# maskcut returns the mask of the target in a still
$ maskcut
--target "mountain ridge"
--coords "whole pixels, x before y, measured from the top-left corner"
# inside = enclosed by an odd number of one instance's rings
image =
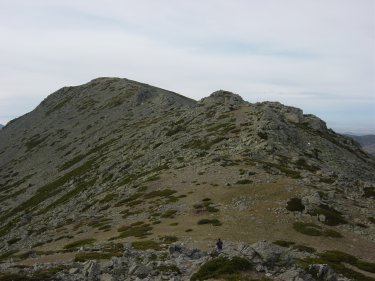
[[[362,151],[358,143],[327,128],[325,122],[314,115],[304,114],[302,110],[275,102],[249,103],[230,91],[219,90],[197,102],[175,93],[131,80],[116,78],[99,78],[79,86],[62,88],[48,97],[33,111],[9,123],[0,133],[0,221],[1,251],[24,253],[23,249],[34,249],[59,255],[66,245],[80,239],[95,239],[97,246],[113,241],[131,242],[142,236],[154,242],[166,235],[172,235],[192,246],[206,247],[213,241],[212,233],[228,241],[242,241],[250,243],[265,239],[271,240],[290,239],[321,251],[329,249],[344,251],[365,259],[373,259],[375,209],[373,205],[375,186],[375,160]],[[317,224],[318,238],[301,233],[294,228],[296,222]],[[304,207],[289,210],[285,207],[296,200]],[[335,231],[337,238],[322,236],[325,230]],[[21,264],[27,262],[14,253],[10,255]],[[196,223],[205,219],[209,221],[205,227]]]

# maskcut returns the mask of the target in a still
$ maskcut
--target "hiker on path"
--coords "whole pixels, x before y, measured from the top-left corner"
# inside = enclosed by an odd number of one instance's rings
[[[223,243],[219,237],[216,243],[217,248],[219,251],[223,249]]]

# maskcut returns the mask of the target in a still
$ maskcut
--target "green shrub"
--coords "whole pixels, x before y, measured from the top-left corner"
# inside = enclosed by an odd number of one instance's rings
[[[172,130],[167,131],[166,136],[172,136],[182,131],[185,131],[185,127],[181,126],[177,126],[171,129]]]
[[[211,148],[211,146],[212,146],[226,139],[223,137],[219,137],[211,140],[207,139],[209,138],[201,139],[194,139],[187,144],[182,147],[184,148],[199,149],[203,150],[207,150]]]
[[[244,179],[243,180],[239,180],[235,183],[238,184],[250,184],[254,182],[252,180]]]
[[[38,189],[36,193],[30,198],[14,208],[14,209],[0,217],[0,222],[20,212],[26,211],[30,209],[34,208],[46,200],[49,199],[63,191],[65,189],[59,188],[63,185],[68,182],[75,177],[81,176],[85,174],[91,170],[94,166],[96,159],[92,159],[57,179],[45,185]],[[0,237],[2,234],[3,230],[0,228]],[[52,206],[49,208],[53,208]]]
[[[375,218],[373,217],[368,217],[368,220],[371,222],[375,224]]]
[[[62,236],[61,236],[55,239],[54,241],[58,241],[64,239],[71,239],[75,237],[71,235],[64,235]]]
[[[0,260],[3,260],[8,258],[12,256],[19,251],[17,250],[9,250],[11,251],[6,251],[6,252],[1,254],[0,256]]]
[[[347,263],[357,267],[362,270],[369,272],[375,273],[375,263],[373,263],[362,261],[351,255],[340,251],[327,251],[321,254],[320,253],[320,257],[327,261],[331,263],[339,264],[340,263]]]
[[[6,242],[10,245],[15,244],[17,242],[21,240],[21,238],[17,237],[15,237],[10,239]]]
[[[62,171],[67,169],[71,167],[82,160],[88,155],[85,154],[80,154],[76,156],[70,160],[66,162],[60,167],[59,166],[59,171]]]
[[[297,211],[302,212],[305,208],[305,207],[302,203],[301,199],[299,198],[292,198],[287,202],[287,206],[286,209],[290,211]]]
[[[213,259],[203,264],[197,273],[193,274],[190,280],[192,281],[199,280],[205,280],[209,279],[218,278],[226,274],[231,274],[238,273],[242,271],[251,270],[253,265],[246,259],[239,257],[233,257],[232,259],[224,258],[219,258]]]
[[[168,210],[164,212],[161,216],[163,218],[174,218],[176,213],[178,212],[175,210]]]
[[[367,228],[369,227],[365,224],[361,223],[356,223],[355,225],[362,228]]]
[[[320,257],[327,261],[334,263],[338,263],[343,262],[348,263],[353,265],[354,264],[357,262],[357,258],[351,255],[344,252],[334,250],[332,251],[327,251],[323,253],[319,254]]]
[[[99,201],[101,203],[106,203],[112,201],[116,196],[117,198],[117,195],[113,193],[108,193],[110,194],[107,194],[104,198]]]
[[[310,165],[307,163],[305,159],[300,159],[295,163],[298,168],[301,169],[307,170],[313,172],[315,172],[320,169],[319,168],[318,166]]]
[[[131,201],[126,204],[127,207],[133,207],[141,204],[145,202],[141,200],[133,200],[135,201]]]
[[[154,250],[160,250],[162,249],[159,243],[156,242],[151,240],[145,240],[143,241],[136,241],[132,242],[132,246],[134,249],[141,250],[153,249]]]
[[[261,132],[260,130],[257,134],[261,139],[266,140],[268,139],[268,136],[266,132]]]
[[[212,205],[213,203],[208,200],[212,200],[208,198],[201,200],[205,202],[201,203],[198,203],[193,205],[194,210],[195,209],[197,213],[204,212],[219,212],[220,210]]]
[[[366,187],[368,188],[364,188],[364,197],[369,198],[375,198],[375,188],[373,187]]]
[[[302,245],[295,245],[293,246],[292,247],[292,248],[302,252],[313,253],[317,252],[316,251],[314,248]]]
[[[306,235],[313,236],[321,236],[322,234],[321,227],[313,223],[295,222],[294,224],[293,222],[293,227],[296,231]]]
[[[223,224],[217,219],[202,219],[198,221],[198,225],[208,224],[212,224],[214,226],[219,226]]]
[[[131,227],[143,225],[146,224],[142,221],[139,221],[135,222],[129,225],[131,226]]]
[[[156,269],[161,272],[166,272],[170,273],[175,272],[179,274],[181,273],[178,267],[174,265],[161,265],[156,268]]]
[[[88,239],[84,239],[73,242],[68,244],[64,246],[64,250],[65,249],[71,250],[69,249],[75,249],[85,245],[88,245],[93,243],[97,240],[96,239],[90,238]]]
[[[280,240],[276,240],[278,241],[274,241],[273,244],[283,247],[286,247],[287,248],[295,244],[295,242]]]
[[[355,265],[357,267],[362,270],[373,273],[375,273],[375,263],[373,263],[357,260],[357,261]]]
[[[151,175],[153,176],[149,176],[145,181],[147,182],[156,181],[160,179],[160,176],[158,175]]]
[[[327,229],[323,231],[322,235],[328,237],[338,238],[342,238],[343,237],[342,234],[334,230]]]
[[[167,188],[167,189],[160,190],[154,191],[144,194],[143,198],[148,199],[156,197],[168,197],[176,193],[178,191],[172,190]]]
[[[60,197],[57,200],[50,204],[42,210],[41,209],[40,214],[42,214],[46,213],[52,209],[56,208],[56,207],[65,203],[71,199],[73,197],[75,197],[83,191],[90,187],[92,187],[96,181],[96,179],[91,179],[93,180],[86,181],[82,181],[77,184],[76,187]]]
[[[215,212],[219,212],[220,210],[219,209],[212,206],[207,206],[206,209],[207,211],[212,213]]]
[[[320,204],[318,208],[311,212],[308,213],[311,215],[323,215],[325,216],[325,220],[323,223],[330,226],[335,226],[341,224],[347,224],[347,222],[343,216],[342,213],[329,206],[324,204]]]
[[[179,240],[178,239],[176,236],[170,236],[166,235],[168,236],[163,236],[160,238],[163,242],[168,244],[173,243]]]
[[[154,228],[149,225],[150,224],[141,224],[143,225],[129,226],[123,226],[118,229],[119,232],[121,232],[119,236],[112,238],[113,239],[111,240],[120,238],[131,237],[132,236],[141,238],[152,234],[150,231]]]
[[[38,134],[36,134],[28,140],[25,144],[26,148],[27,148],[27,152],[31,150],[35,147],[38,146],[45,141],[48,137],[49,136],[43,137],[42,137]]]
[[[272,172],[272,168],[276,168],[277,169],[281,172],[285,174],[286,176],[296,179],[302,178],[300,172],[296,171],[293,170],[284,165],[274,163],[270,162],[260,162],[262,163],[265,170],[271,172]],[[252,164],[251,162],[250,164]]]
[[[320,253],[318,258],[307,258],[303,260],[296,261],[306,269],[309,267],[309,264],[319,263],[323,263],[327,264],[333,268],[336,272],[341,274],[348,278],[359,281],[374,281],[375,279],[367,276],[353,269],[348,268],[345,264],[349,264],[360,269],[365,271],[375,273],[375,263],[371,263],[362,261],[351,255],[340,251],[327,251],[323,253]]]
[[[47,243],[48,242],[42,241],[44,242],[38,242],[32,245],[32,248],[35,248],[43,245]]]

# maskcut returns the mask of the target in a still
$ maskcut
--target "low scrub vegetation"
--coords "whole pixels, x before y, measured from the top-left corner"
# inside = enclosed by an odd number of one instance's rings
[[[248,179],[241,179],[243,180],[239,180],[235,183],[237,184],[241,184],[244,185],[245,184],[249,184],[253,183],[253,181]]]
[[[291,198],[287,203],[286,209],[290,211],[295,211],[302,212],[305,208],[305,207],[302,203],[301,199],[299,198]]]
[[[209,224],[210,224],[214,226],[220,226],[223,224],[217,219],[202,219],[198,221],[198,225]]]
[[[218,137],[214,139],[204,138],[206,139],[195,139],[191,141],[187,144],[183,146],[183,148],[198,149],[204,150],[208,150],[214,145],[221,142],[222,141],[226,139],[223,137]]]
[[[153,249],[154,250],[161,250],[162,248],[159,243],[155,242],[157,241],[148,240],[145,240],[141,241],[136,241],[132,242],[132,246],[134,249],[141,250]]]
[[[93,169],[94,165],[95,159],[89,161],[71,171],[57,179],[49,183],[38,189],[36,193],[30,198],[22,203],[6,214],[0,217],[0,221],[3,220],[20,212],[30,210],[28,209],[34,208],[44,201],[53,197],[60,193],[64,189],[58,188],[60,187],[75,177],[81,176],[85,174],[92,169]],[[52,205],[49,209],[53,209]]]
[[[175,210],[168,210],[164,212],[161,216],[161,218],[174,218],[176,213],[178,212]]]
[[[340,233],[334,230],[328,229],[324,229],[320,226],[313,223],[295,222],[293,225],[293,227],[296,231],[306,235],[313,236],[321,236],[337,238],[341,238],[342,236]]]
[[[309,270],[309,264],[327,264],[333,268],[336,272],[344,275],[344,276],[353,280],[364,281],[374,281],[375,279],[367,276],[355,270],[355,268],[364,271],[372,273],[375,273],[375,263],[363,261],[359,259],[354,256],[344,252],[338,251],[328,251],[318,254],[318,258],[307,258],[302,260],[298,260],[298,263],[303,266],[307,270]],[[354,268],[349,268],[346,264],[353,266]],[[312,274],[316,276],[316,272],[311,272]]]
[[[273,244],[283,247],[289,248],[291,246],[295,244],[295,242],[282,240],[276,240],[278,241],[274,241]]]
[[[194,281],[198,280],[217,279],[225,275],[230,275],[238,273],[245,271],[251,270],[253,266],[248,260],[240,257],[234,257],[230,259],[226,258],[219,258],[213,259],[209,261],[202,265],[198,272],[193,275],[190,280]]]
[[[368,188],[364,188],[364,197],[369,198],[375,198],[375,188],[373,187],[366,187]]]
[[[194,203],[193,208],[194,208],[196,213],[209,212],[213,213],[215,212],[219,212],[220,210],[214,206],[214,203],[210,201],[212,200],[210,198],[206,198],[202,200],[204,202],[195,204]]]
[[[143,195],[143,198],[148,199],[154,198],[157,197],[168,197],[176,193],[176,192],[177,191],[166,188],[168,189],[159,190],[150,192]]]
[[[8,251],[7,251],[1,254],[0,257],[0,261],[5,260],[11,257],[19,251],[15,250],[10,250]]]
[[[347,222],[344,217],[342,213],[334,209],[334,208],[324,204],[320,204],[318,208],[317,208],[313,211],[309,212],[309,214],[314,216],[319,215],[324,215],[325,219],[325,221],[323,221],[323,223],[330,226],[334,226],[342,224],[347,224]]]
[[[176,236],[172,236],[168,235],[167,236],[163,236],[159,239],[164,243],[168,243],[167,244],[173,243],[179,240],[178,239]]]
[[[134,236],[132,237],[144,238],[147,236],[152,234],[150,231],[154,228],[150,226],[151,225],[142,222],[138,222],[129,226],[122,226],[117,230],[121,233],[116,237],[111,238],[111,240],[116,239],[130,237]]]
[[[273,163],[269,162],[260,162],[263,164],[263,168],[267,171],[272,172],[272,168],[276,169],[283,173],[288,177],[297,179],[301,178],[301,175],[299,171],[296,171],[287,167],[287,166],[280,164]]]
[[[178,267],[174,265],[161,265],[157,267],[157,270],[161,272],[171,273],[173,272],[177,272],[175,273],[180,274],[180,271]]]
[[[64,246],[64,249],[70,250],[79,248],[80,247],[87,245],[92,244],[96,241],[96,239],[90,238],[88,239],[84,239],[73,242],[68,244]]]
[[[293,245],[292,248],[301,252],[314,253],[316,252],[316,248],[315,250],[314,248],[303,245]]]
[[[296,245],[295,242],[282,240],[276,240],[278,241],[274,241],[273,244],[279,245],[279,246],[287,248],[291,248],[297,250],[301,252],[313,253],[317,251],[314,248],[303,245]]]

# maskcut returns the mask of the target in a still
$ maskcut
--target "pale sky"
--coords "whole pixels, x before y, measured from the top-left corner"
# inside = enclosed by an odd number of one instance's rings
[[[61,87],[83,84],[97,77],[122,77],[164,88],[195,99],[200,99],[219,89],[224,89],[240,94],[246,101],[253,102],[270,100],[301,108],[305,113],[314,114],[326,121],[328,126],[338,132],[375,133],[375,0],[153,0],[0,0],[0,123],[5,123],[32,110],[47,96]]]

